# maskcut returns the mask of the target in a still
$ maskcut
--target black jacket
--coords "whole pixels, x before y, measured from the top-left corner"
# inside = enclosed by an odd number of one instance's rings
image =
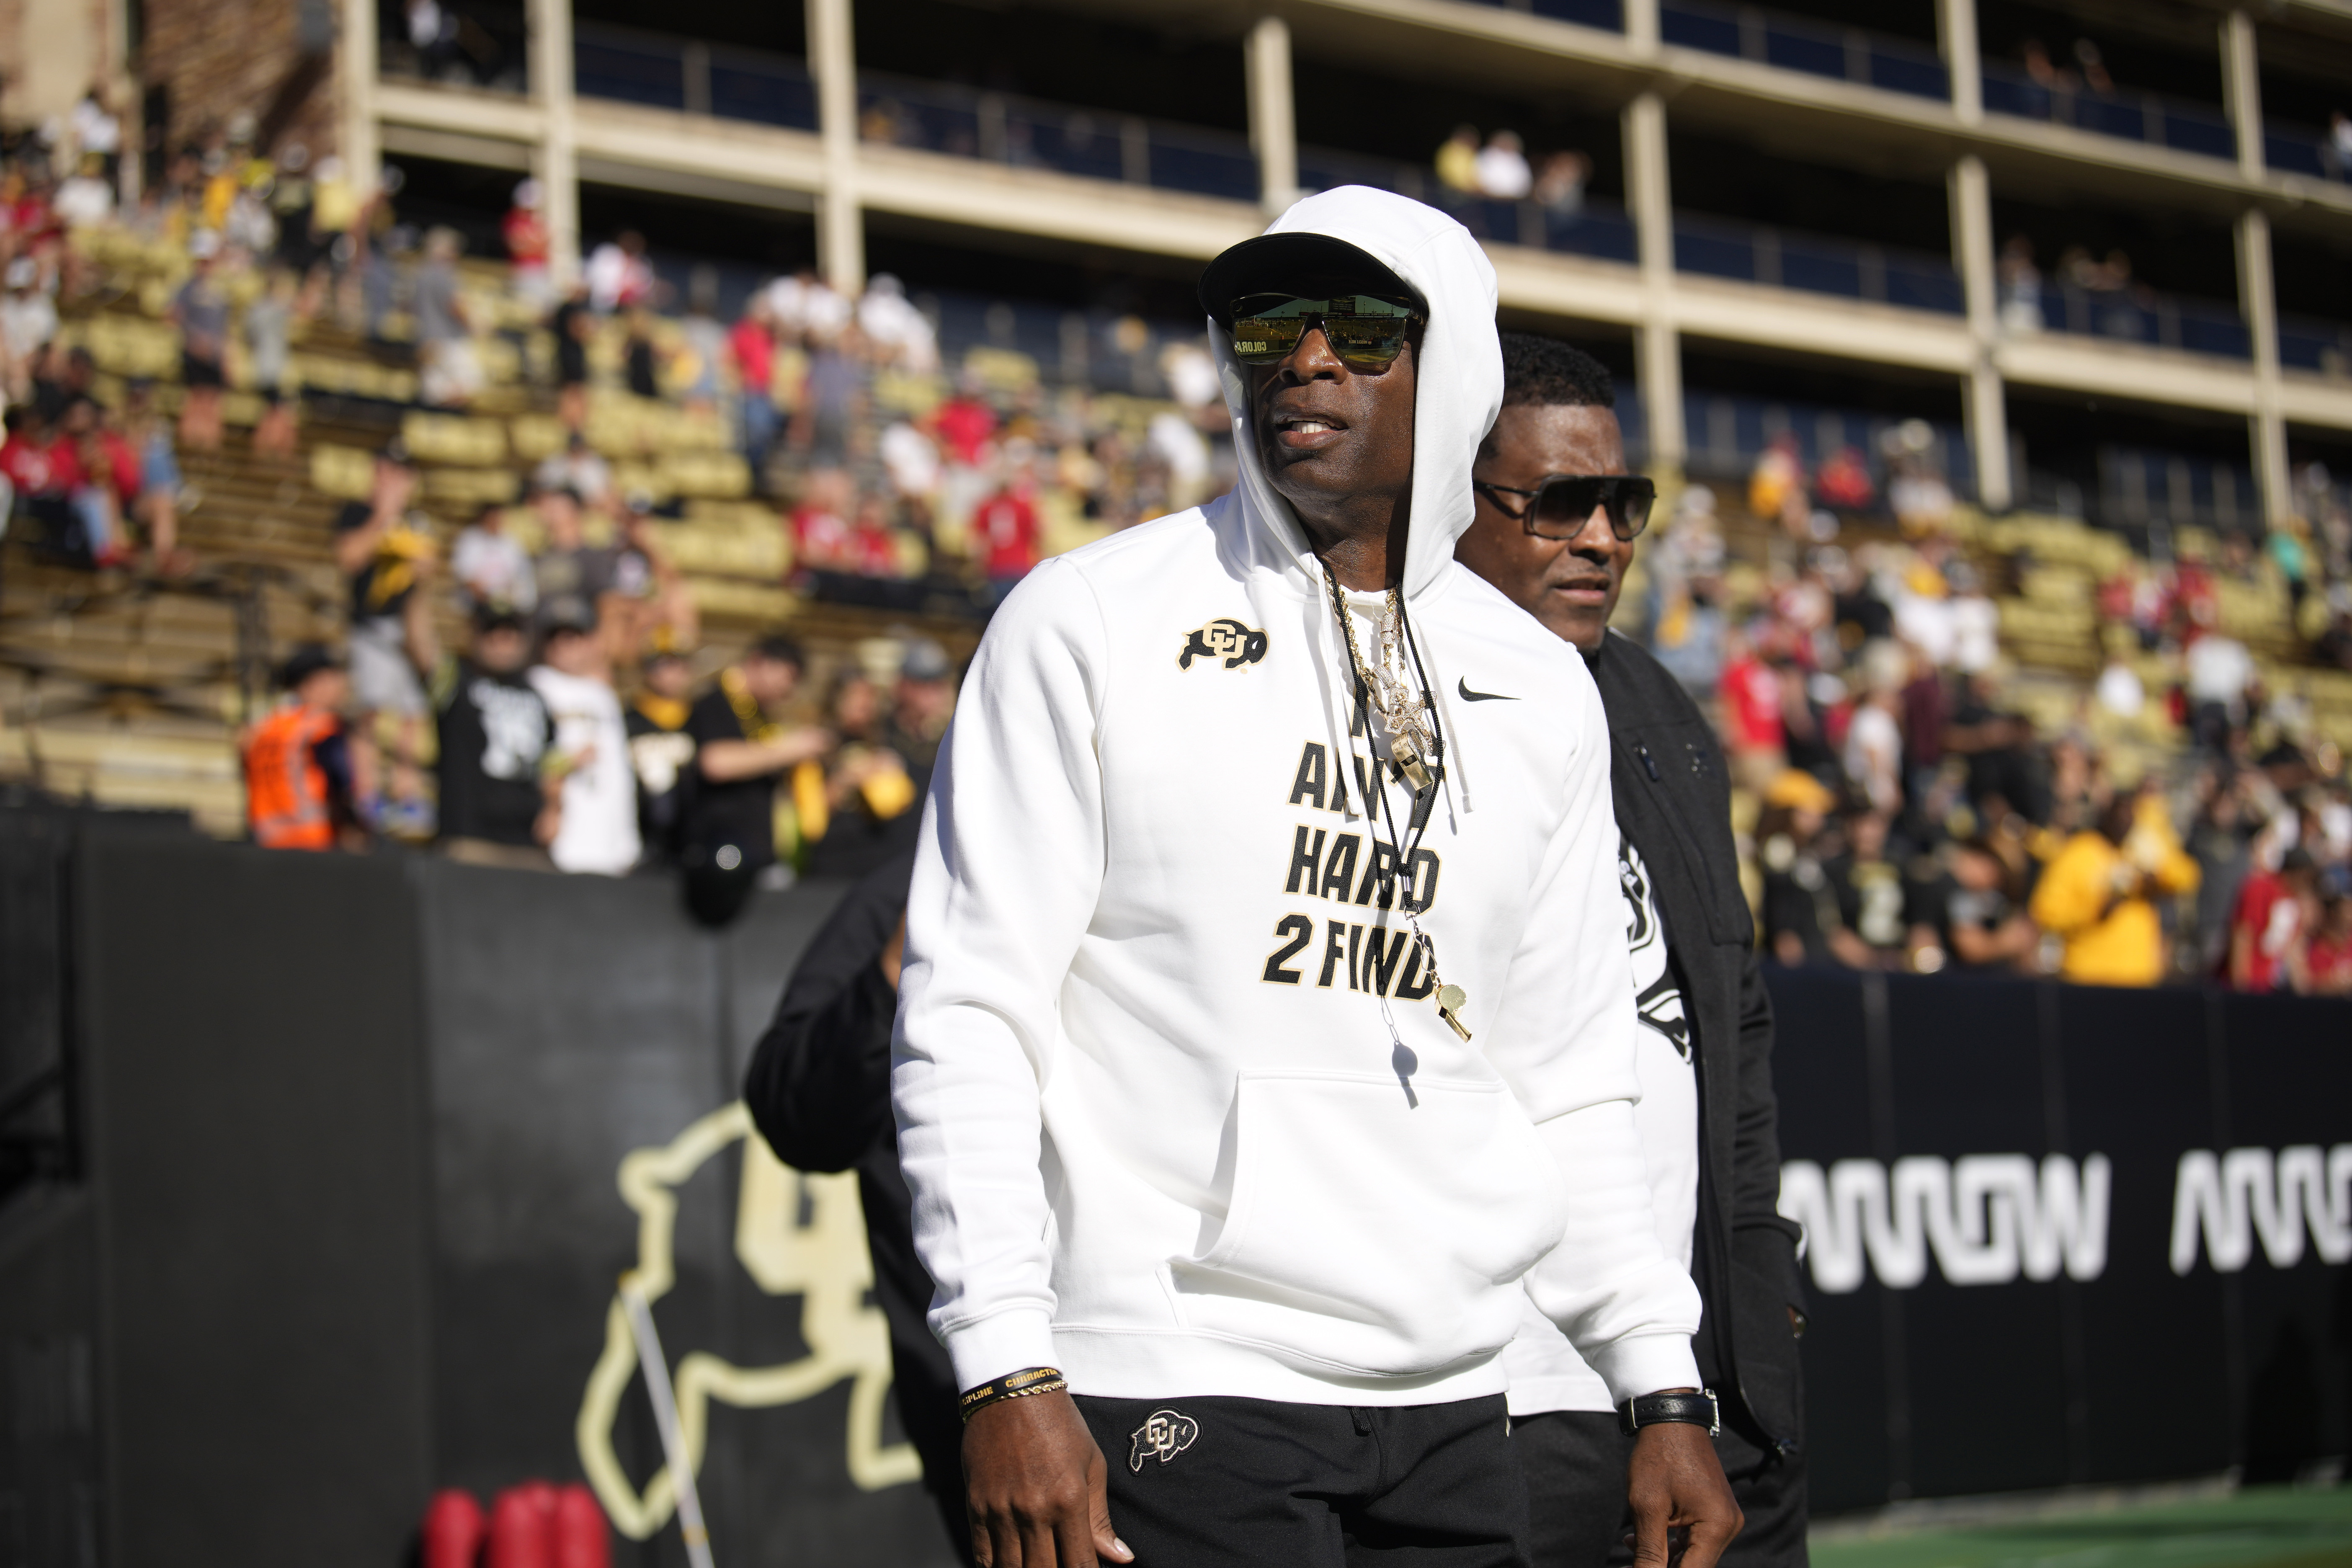
[[[1706,1320],[1695,1345],[1702,1367],[1736,1420],[1742,1407],[1763,1446],[1793,1448],[1802,1436],[1801,1373],[1788,1310],[1802,1307],[1795,1249],[1799,1227],[1777,1214],[1780,1159],[1771,1068],[1773,1023],[1759,969],[1752,917],[1740,886],[1730,824],[1728,777],[1719,743],[1703,714],[1675,679],[1645,649],[1612,632],[1588,662],[1603,701],[1611,734],[1612,797],[1619,827],[1643,857],[1696,1039],[1702,1116],[1700,1202],[1692,1271],[1705,1300]]]
[[[925,1479],[961,1552],[965,1553],[957,1392],[950,1359],[925,1323],[934,1287],[913,1248],[909,1192],[901,1173],[889,1092],[890,1053],[897,997],[877,963],[906,908],[914,857],[910,848],[852,886],[814,938],[788,982],[772,1022],[758,1043],[743,1089],[755,1125],[782,1162],[806,1173],[856,1170],[875,1277],[874,1294],[888,1325],[900,1421],[924,1461]]]

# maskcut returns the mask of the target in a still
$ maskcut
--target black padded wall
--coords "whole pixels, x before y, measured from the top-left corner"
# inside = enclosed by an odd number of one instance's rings
[[[259,850],[91,828],[79,854],[78,957],[98,1241],[99,1413],[105,1435],[106,1562],[122,1568],[230,1560],[250,1564],[395,1563],[403,1555],[429,1474],[425,1177],[414,926],[396,863]]]

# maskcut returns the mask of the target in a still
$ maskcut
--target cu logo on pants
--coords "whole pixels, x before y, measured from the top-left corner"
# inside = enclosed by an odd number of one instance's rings
[[[1139,1473],[1147,1458],[1156,1456],[1164,1464],[1192,1445],[1200,1434],[1197,1421],[1170,1408],[1154,1411],[1133,1434],[1129,1462],[1131,1471]]]

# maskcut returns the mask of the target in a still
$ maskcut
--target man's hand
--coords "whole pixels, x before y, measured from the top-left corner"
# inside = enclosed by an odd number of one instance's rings
[[[972,1545],[980,1568],[1095,1568],[1100,1559],[1119,1564],[1133,1562],[1133,1554],[1114,1534],[1107,1508],[1107,1462],[1066,1392],[998,1401],[979,1410],[963,1430],[962,1453]]]
[[[1635,1519],[1634,1560],[1637,1568],[1711,1568],[1745,1523],[1706,1429],[1693,1424],[1675,1422],[1647,1426],[1637,1433],[1629,1466],[1628,1496]],[[1685,1536],[1681,1542],[1670,1541],[1670,1531]]]

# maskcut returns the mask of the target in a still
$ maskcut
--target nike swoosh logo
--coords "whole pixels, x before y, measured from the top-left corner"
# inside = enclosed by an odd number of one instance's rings
[[[1468,688],[1465,681],[1457,678],[1457,689],[1460,695],[1465,700],[1473,702],[1489,700],[1517,700],[1517,696],[1475,691]]]

